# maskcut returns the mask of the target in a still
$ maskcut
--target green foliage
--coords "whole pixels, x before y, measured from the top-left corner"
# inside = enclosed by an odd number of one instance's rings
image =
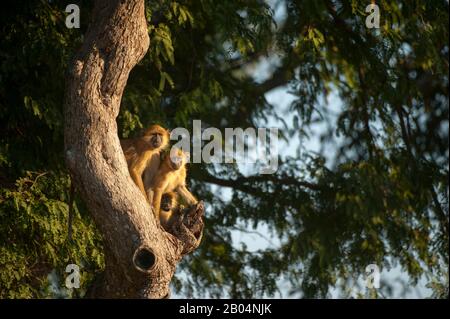
[[[70,243],[67,238],[68,202],[68,178],[51,173],[39,173],[27,172],[25,177],[18,179],[13,187],[0,189],[0,217],[2,221],[0,225],[0,279],[2,287],[0,294],[0,298],[22,298],[51,297],[56,295],[49,288],[48,276],[53,269],[63,278],[66,266],[73,263],[81,266],[81,285],[86,287],[93,278],[95,271],[103,268],[103,256],[101,250],[101,242],[91,220],[86,216],[81,216],[76,208],[74,214],[73,238],[77,239]]]
[[[192,191],[207,203],[206,230],[201,247],[181,262],[181,274],[174,279],[175,292],[188,296],[237,297],[282,296],[325,297],[334,288],[342,288],[344,295],[353,295],[348,281],[363,273],[367,264],[376,263],[384,270],[400,266],[410,285],[426,277],[435,299],[448,296],[448,163],[448,1],[377,1],[381,15],[380,29],[366,29],[365,22],[367,1],[281,0],[273,7],[263,0],[231,1],[196,0],[160,1],[146,0],[150,40],[149,52],[130,74],[118,119],[119,137],[131,137],[154,121],[170,128],[181,126],[191,129],[193,119],[201,119],[204,127],[250,127],[272,125],[274,119],[281,123],[283,143],[278,172],[272,175],[247,175],[233,165],[191,164],[189,170]],[[87,27],[91,5],[89,1],[79,1],[82,17],[80,30],[65,28],[64,1],[36,1],[32,3],[15,3],[0,13],[4,23],[0,31],[0,214],[0,297],[37,297],[58,295],[49,290],[48,274],[55,268],[61,281],[65,265],[73,260],[86,266],[83,288],[102,265],[100,240],[81,202],[77,204],[74,244],[65,242],[68,183],[63,158],[63,116],[64,72]],[[246,246],[233,243],[233,232],[261,232],[275,242],[255,251]],[[287,111],[282,111],[267,100],[265,93],[285,85],[294,98]],[[304,143],[318,137],[321,149],[317,153],[307,149]],[[325,99],[331,96],[339,96],[339,105],[332,107]],[[372,291],[365,293],[357,291],[359,297],[383,297]],[[270,63],[269,76],[261,76],[260,69]],[[276,15],[276,7],[285,9],[285,15]],[[297,156],[284,154],[284,150],[292,148]],[[391,296],[387,283],[382,295]],[[281,289],[280,279],[290,287]],[[316,125],[324,128],[317,134]]]

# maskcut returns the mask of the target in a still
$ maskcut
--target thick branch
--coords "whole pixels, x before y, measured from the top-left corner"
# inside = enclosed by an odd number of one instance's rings
[[[295,187],[299,187],[306,188],[311,190],[318,191],[323,188],[319,185],[304,181],[301,181],[295,178],[287,176],[280,177],[275,175],[259,175],[247,177],[239,177],[235,179],[222,179],[208,174],[202,179],[206,182],[215,184],[220,186],[233,188],[251,194],[257,193],[261,191],[260,187],[249,186],[254,183],[272,182],[278,185],[278,184],[289,185]]]
[[[266,93],[278,87],[283,86],[289,83],[293,78],[295,68],[299,65],[294,64],[296,63],[289,62],[284,65],[276,70],[269,79],[260,84],[256,88],[256,92],[261,95]]]

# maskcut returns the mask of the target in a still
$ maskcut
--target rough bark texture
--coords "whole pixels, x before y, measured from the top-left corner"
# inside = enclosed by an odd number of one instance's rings
[[[152,210],[130,177],[118,137],[116,119],[119,112],[121,98],[130,71],[143,57],[148,49],[149,41],[144,8],[144,0],[98,0],[95,5],[91,25],[85,37],[85,41],[70,66],[67,81],[65,109],[65,152],[66,162],[76,187],[87,206],[104,240],[106,270],[89,291],[89,297],[104,298],[163,298],[169,294],[169,285],[177,264],[184,254],[191,252],[199,245],[203,228],[203,203],[189,209],[178,219],[170,233],[164,231],[154,217]]]

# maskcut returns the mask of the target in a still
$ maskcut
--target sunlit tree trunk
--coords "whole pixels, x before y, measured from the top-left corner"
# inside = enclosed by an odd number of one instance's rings
[[[105,253],[106,269],[89,290],[88,297],[105,298],[162,298],[168,295],[170,282],[177,264],[183,256],[196,248],[199,244],[203,227],[202,217],[204,208],[201,203],[193,207],[180,218],[171,233],[165,232],[156,221],[150,207],[130,178],[124,156],[119,143],[116,120],[120,107],[121,98],[131,69],[142,59],[149,47],[149,41],[143,0],[98,0],[95,4],[91,24],[81,47],[70,65],[67,80],[65,108],[65,153],[66,163],[78,192],[86,204],[103,238]]]

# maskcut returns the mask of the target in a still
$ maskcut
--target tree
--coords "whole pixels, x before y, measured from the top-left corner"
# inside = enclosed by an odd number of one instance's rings
[[[89,294],[90,297],[125,298],[145,297],[150,298],[162,298],[169,295],[169,285],[177,263],[183,255],[198,247],[200,236],[193,233],[203,227],[201,219],[203,208],[202,204],[197,204],[192,213],[187,213],[190,221],[179,219],[178,232],[173,235],[160,228],[147,201],[133,184],[129,176],[128,169],[120,147],[117,132],[116,117],[119,112],[121,97],[130,71],[146,52],[149,44],[143,0],[115,1],[96,1],[93,16],[93,21],[88,31],[86,38],[69,71],[65,111],[65,153],[67,165],[86,204],[103,236],[105,260],[106,264],[104,274]]]
[[[204,238],[196,251],[182,260],[179,266],[187,275],[174,277],[173,286],[177,292],[186,296],[225,296],[238,297],[273,296],[279,289],[279,281],[284,280],[290,286],[281,293],[308,297],[327,296],[333,287],[350,288],[352,279],[363,273],[367,264],[376,263],[384,270],[399,265],[412,285],[424,276],[428,277],[436,298],[448,294],[448,210],[448,3],[444,1],[402,2],[380,1],[380,30],[365,27],[366,1],[237,1],[145,1],[150,41],[149,51],[130,73],[117,120],[119,135],[125,137],[135,134],[150,122],[158,122],[168,127],[191,127],[191,119],[201,119],[204,127],[258,127],[274,121],[280,126],[284,144],[294,148],[294,155],[280,154],[279,169],[274,175],[244,174],[237,165],[191,164],[189,173],[194,193],[207,204]],[[54,295],[43,280],[52,269],[61,278],[68,261],[84,265],[82,287],[88,288],[96,273],[104,268],[102,250],[112,246],[106,238],[101,239],[88,213],[92,207],[82,189],[77,200],[73,243],[65,242],[65,223],[67,216],[68,171],[64,164],[62,107],[64,70],[78,45],[90,40],[81,38],[87,28],[90,3],[80,2],[82,30],[67,29],[64,25],[64,2],[16,3],[2,13],[1,45],[0,112],[1,129],[0,158],[0,276],[2,297]],[[259,231],[262,226],[278,243],[257,251],[233,244],[232,232]],[[285,114],[266,97],[278,88],[286,88],[294,98]],[[316,137],[323,149],[316,152],[307,148],[307,141]],[[120,185],[127,185],[123,166],[114,175]],[[339,104],[332,111],[326,97],[339,96]],[[320,135],[313,129],[317,122],[323,126]],[[390,296],[389,285],[384,284],[383,295]],[[267,76],[261,76],[263,66],[268,69]],[[138,195],[131,191],[129,198],[136,199]],[[81,176],[73,176],[81,186]]]

